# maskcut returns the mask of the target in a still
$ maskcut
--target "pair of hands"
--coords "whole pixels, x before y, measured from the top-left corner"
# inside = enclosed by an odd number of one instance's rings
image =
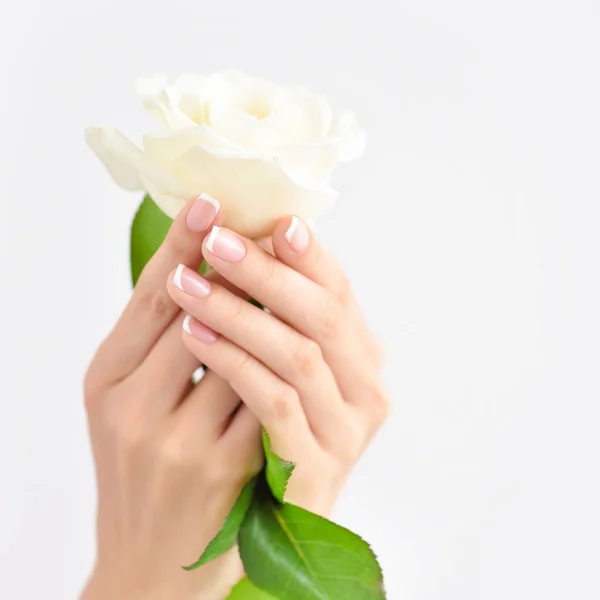
[[[180,568],[195,561],[218,531],[245,483],[262,469],[261,425],[268,431],[274,452],[297,464],[285,499],[313,512],[328,515],[351,468],[387,415],[388,401],[378,376],[382,354],[366,325],[342,270],[297,217],[282,218],[272,234],[269,252],[256,243],[220,226],[223,216],[216,201],[204,195],[189,203],[175,220],[163,244],[143,271],[132,297],[112,332],[100,347],[85,377],[85,396],[99,489],[97,562],[83,599],[175,600],[224,598],[243,572],[236,552],[231,552],[191,573]],[[192,383],[190,375],[203,363],[208,370],[198,385]],[[204,279],[196,272],[204,258],[213,269]],[[265,312],[247,301],[251,297],[268,308]]]

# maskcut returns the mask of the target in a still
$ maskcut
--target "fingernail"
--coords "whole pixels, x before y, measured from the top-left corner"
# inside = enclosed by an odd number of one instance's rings
[[[308,247],[310,239],[309,230],[302,220],[295,216],[293,216],[289,226],[285,234],[285,238],[292,249],[297,252],[302,252]]]
[[[239,262],[246,254],[246,248],[242,241],[234,234],[215,225],[211,231],[206,242],[206,247],[211,253],[224,260],[231,262]]]
[[[203,193],[196,199],[189,212],[186,218],[186,223],[191,230],[200,232],[208,230],[215,218],[220,208],[219,202],[207,194]]]
[[[190,295],[201,298],[209,295],[211,290],[211,286],[209,282],[194,271],[182,264],[180,264],[175,271],[173,278],[173,282],[177,288]]]
[[[184,320],[182,325],[185,332],[191,335],[195,338],[204,343],[212,343],[216,341],[218,337],[218,334],[208,327],[190,316],[191,315],[187,315]]]

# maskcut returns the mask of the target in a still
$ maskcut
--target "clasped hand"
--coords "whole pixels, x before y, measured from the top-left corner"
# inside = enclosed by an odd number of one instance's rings
[[[268,430],[275,453],[298,464],[287,489],[286,500],[327,516],[354,464],[386,417],[389,403],[379,378],[381,352],[367,326],[344,273],[298,217],[283,218],[265,244],[254,242],[219,226],[224,216],[216,201],[204,195],[188,204],[175,220],[163,244],[145,268],[123,314],[95,356],[86,376],[85,394],[99,489],[97,562],[84,599],[223,599],[243,571],[234,551],[191,573],[180,568],[195,561],[218,531],[245,483],[263,467],[260,426]],[[207,372],[198,384],[192,383],[191,374],[202,364]],[[197,274],[203,258],[213,268],[204,278]],[[268,310],[248,302],[252,297]]]

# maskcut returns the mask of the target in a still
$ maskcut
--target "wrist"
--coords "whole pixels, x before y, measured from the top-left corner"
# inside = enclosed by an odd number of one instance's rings
[[[242,577],[244,573],[237,549],[234,549],[194,571],[188,572],[178,567],[171,577],[163,577],[160,581],[152,577],[151,572],[134,579],[131,575],[132,571],[128,569],[126,573],[120,572],[115,569],[107,569],[96,566],[79,600],[225,600],[231,589]]]
[[[89,580],[80,599],[81,600],[125,600],[126,598],[132,600],[154,600],[148,592],[138,589],[134,586],[123,581],[117,574],[101,573],[95,570]]]

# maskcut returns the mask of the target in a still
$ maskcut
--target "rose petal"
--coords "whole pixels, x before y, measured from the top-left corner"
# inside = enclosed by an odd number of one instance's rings
[[[328,186],[303,187],[292,181],[280,167],[276,160],[268,161],[258,159],[226,158],[218,157],[202,148],[196,146],[187,151],[174,161],[173,166],[178,172],[186,173],[192,180],[198,193],[205,192],[216,198],[222,205],[225,218],[225,225],[244,235],[254,238],[269,234],[280,217],[289,214],[295,214],[309,222],[331,205],[337,197],[337,192]]]
[[[142,177],[145,189],[152,199],[166,215],[173,219],[174,219],[190,198],[199,195],[199,193],[194,193],[190,194],[185,197],[181,197],[175,196],[167,192],[156,186],[154,182],[148,178]]]
[[[136,83],[136,90],[145,107],[152,116],[161,124],[171,129],[178,129],[184,127],[194,126],[195,122],[181,109],[182,96],[181,92],[175,87],[170,85],[165,74],[157,74],[153,76],[145,78],[139,78]]]
[[[210,119],[209,110],[209,104],[210,100],[208,92],[207,78],[201,75],[189,73],[183,73],[177,77],[172,87],[179,93],[179,107],[195,124],[208,124]]]
[[[88,145],[95,153],[107,169],[116,183],[122,188],[131,191],[144,189],[140,174],[140,164],[145,161],[144,153],[128,139],[115,129],[96,126],[86,128],[85,138]]]
[[[213,110],[212,115],[211,122],[214,129],[220,136],[229,140],[237,146],[258,153],[265,140],[259,124],[259,120],[255,117],[246,113],[241,109],[236,106],[220,106],[219,110]]]
[[[312,185],[316,182],[325,184],[329,181],[338,158],[338,150],[336,144],[322,142],[318,143],[291,144],[278,146],[271,148],[274,157],[278,160],[282,168],[291,179],[301,185]]]
[[[246,158],[252,156],[248,151],[234,144],[220,135],[211,127],[202,125],[191,128],[156,134],[146,134],[143,139],[144,148],[151,159],[161,165],[168,166],[179,156],[194,146],[200,146],[212,153],[219,156],[230,156]]]
[[[118,185],[129,190],[140,190],[153,191],[152,196],[158,202],[153,193],[180,198],[185,202],[196,194],[196,189],[193,184],[183,178],[178,177],[167,169],[164,164],[153,160],[118,131],[111,128],[94,127],[87,130],[86,137],[88,143],[108,169]],[[165,211],[170,216],[174,216],[171,210],[166,207]]]
[[[329,103],[324,99],[302,88],[292,88],[288,89],[282,89],[273,102],[273,109],[271,115],[262,121],[261,126],[277,133],[279,139],[286,143],[311,142],[320,142],[325,138],[331,126],[332,112]]]

